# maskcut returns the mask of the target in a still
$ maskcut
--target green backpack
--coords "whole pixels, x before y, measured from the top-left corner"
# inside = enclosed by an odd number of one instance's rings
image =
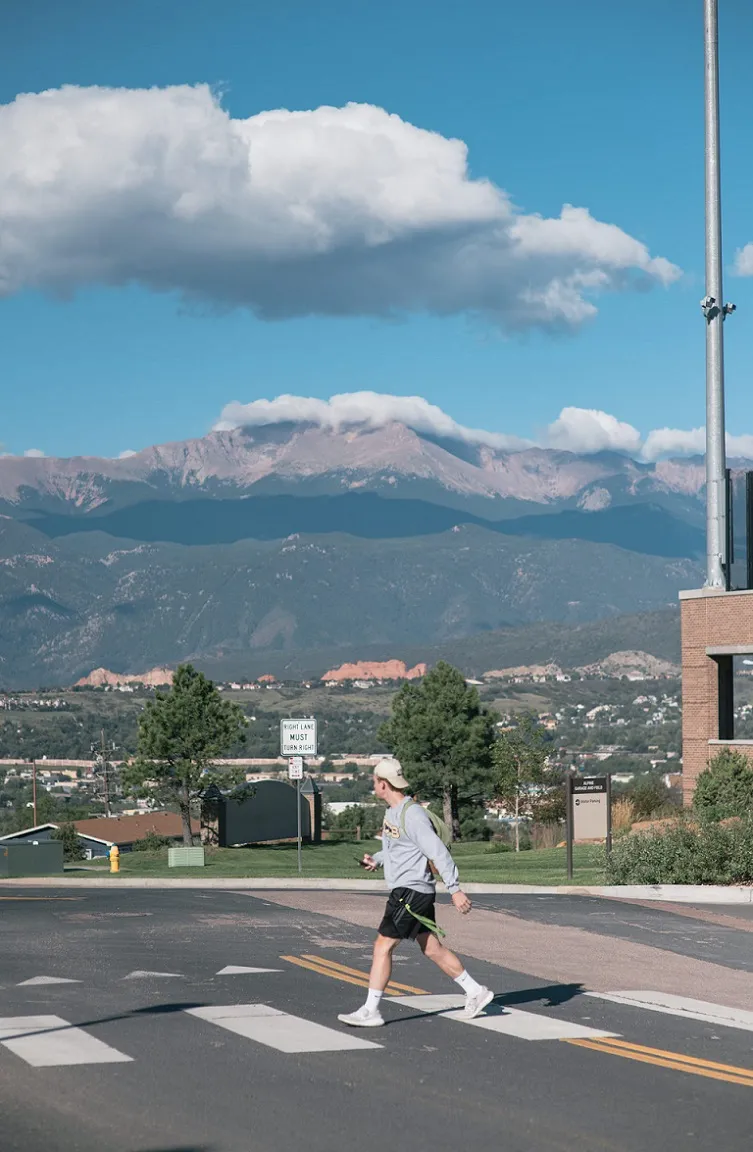
[[[452,842],[452,836],[451,831],[444,821],[434,813],[428,809],[424,809],[438,837],[447,848]],[[414,800],[409,798],[403,808],[400,820],[400,829],[401,833],[406,833],[405,822],[405,813],[410,806],[418,803]]]

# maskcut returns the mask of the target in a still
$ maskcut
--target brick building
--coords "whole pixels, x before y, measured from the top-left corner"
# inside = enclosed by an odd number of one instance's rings
[[[735,662],[745,656],[753,656],[753,590],[726,591],[712,588],[680,592],[682,645],[683,751],[683,791],[685,802],[690,803],[697,778],[712,757],[725,747],[732,747],[753,757],[753,740],[735,740],[734,689]]]

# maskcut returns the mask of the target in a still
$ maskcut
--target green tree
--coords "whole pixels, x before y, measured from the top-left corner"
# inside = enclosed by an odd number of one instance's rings
[[[169,692],[156,692],[154,700],[148,701],[139,719],[138,752],[123,774],[124,788],[135,796],[155,798],[162,802],[176,805],[182,818],[184,844],[192,845],[191,814],[211,784],[221,785],[240,784],[245,776],[242,770],[223,769],[212,763],[242,741],[247,721],[239,705],[223,697],[213,683],[188,663],[177,668]]]
[[[645,773],[635,781],[629,793],[629,797],[633,807],[635,819],[639,821],[652,819],[661,816],[671,799],[670,792],[661,777],[654,773]]]
[[[545,787],[546,781],[548,748],[545,733],[532,713],[525,713],[518,718],[516,725],[498,736],[493,749],[493,760],[495,771],[495,793],[515,818],[515,851],[520,852],[520,821],[522,817],[532,815],[532,804],[537,792]]]
[[[364,805],[353,805],[344,809],[338,814],[328,819],[328,825],[330,833],[332,839],[345,840],[356,840],[356,829],[360,826],[362,839],[372,839],[381,828],[384,820],[384,806]]]
[[[703,819],[714,822],[734,816],[753,817],[753,762],[743,753],[726,748],[710,760],[707,768],[698,776],[693,801],[693,807],[696,814]]]
[[[64,860],[69,861],[74,861],[84,859],[84,852],[83,847],[73,823],[68,822],[60,825],[55,831],[51,833],[51,839],[61,841],[63,845]]]
[[[477,690],[466,684],[463,674],[445,662],[440,662],[420,682],[405,682],[392,701],[392,717],[380,728],[379,739],[401,762],[414,791],[425,800],[441,799],[443,818],[452,831],[453,839],[461,839],[460,807],[463,801],[478,801],[491,795],[492,773],[491,752],[495,736],[495,715],[481,704]]]

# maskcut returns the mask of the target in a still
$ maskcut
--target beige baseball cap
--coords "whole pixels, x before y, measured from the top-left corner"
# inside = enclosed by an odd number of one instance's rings
[[[403,774],[401,763],[396,758],[390,757],[386,757],[379,761],[374,770],[376,776],[386,781],[394,788],[402,791],[407,790],[411,787]]]

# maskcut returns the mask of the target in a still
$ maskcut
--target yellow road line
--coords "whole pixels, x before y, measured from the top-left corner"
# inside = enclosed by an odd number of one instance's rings
[[[360,970],[352,968],[326,958],[318,956],[304,954],[303,958],[310,961],[333,969],[339,972],[368,979],[369,974]],[[388,991],[399,994],[406,993],[425,994],[425,990],[412,986],[406,985],[391,979],[387,987]]]
[[[364,988],[368,989],[368,979],[358,979],[312,963],[299,957],[288,955],[282,955],[281,959],[308,970]]]
[[[20,901],[24,902],[37,901],[49,902],[54,901],[80,901],[84,897],[67,897],[19,896],[8,896],[0,895],[0,900],[5,901]]]
[[[753,1070],[709,1061],[665,1050],[649,1048],[617,1039],[570,1039],[563,1041],[573,1045],[674,1070],[749,1087],[753,1087]]]
[[[332,962],[321,963],[316,957],[300,957],[287,955],[280,958],[284,960],[322,975],[364,988],[369,989],[369,978],[368,974],[359,970],[335,967]],[[390,996],[402,996],[407,986],[390,984],[385,991]],[[410,990],[421,993],[422,990],[412,989]]]

